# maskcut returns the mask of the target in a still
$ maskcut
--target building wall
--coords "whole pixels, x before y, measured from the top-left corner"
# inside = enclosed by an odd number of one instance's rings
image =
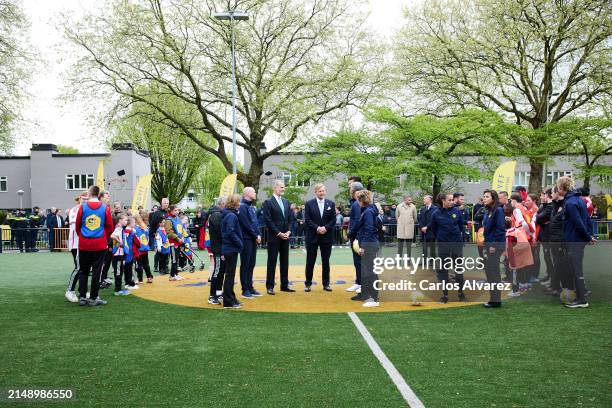
[[[30,185],[30,161],[29,157],[20,158],[0,159],[0,176],[7,177],[7,192],[0,192],[0,209],[20,208],[20,198],[16,191],[23,190],[24,194],[22,200],[24,208],[28,208],[31,202]]]
[[[85,189],[71,190],[67,189],[66,178],[67,174],[92,174],[95,181],[99,161],[104,160],[105,185],[102,187],[110,191],[112,201],[120,201],[124,207],[131,204],[133,191],[140,177],[150,173],[150,159],[147,155],[128,148],[117,150],[112,150],[111,153],[66,155],[57,153],[52,145],[34,145],[29,158],[0,158],[0,176],[7,176],[9,183],[7,193],[0,193],[0,208],[10,209],[19,207],[19,201],[16,192],[20,187],[25,191],[23,205],[26,209],[35,206],[45,209],[56,207],[63,211],[74,205],[74,197]],[[123,170],[126,174],[118,175]]]

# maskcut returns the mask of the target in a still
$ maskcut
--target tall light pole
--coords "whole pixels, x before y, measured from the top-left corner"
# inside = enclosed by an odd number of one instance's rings
[[[550,99],[555,96],[559,96],[559,93],[552,93],[552,89],[548,93],[546,100],[546,135],[548,140],[549,134],[549,125],[550,105]],[[544,166],[541,184],[545,186],[546,184],[547,171],[547,167],[546,162],[544,162]]]
[[[247,13],[233,10],[218,13],[214,13],[214,17],[219,20],[230,20],[231,44],[232,72],[232,144],[233,174],[237,174],[236,133],[237,120],[236,117],[236,63],[234,37],[234,21],[246,20],[250,19]],[[233,190],[236,191],[237,187],[237,182]]]

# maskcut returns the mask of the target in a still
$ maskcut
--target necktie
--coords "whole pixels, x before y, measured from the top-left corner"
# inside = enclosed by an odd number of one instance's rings
[[[320,200],[318,201],[319,207],[319,208],[321,219],[323,218],[324,206],[324,201]]]
[[[281,209],[281,211],[283,215],[284,216],[285,216],[284,207],[282,200],[282,198],[280,197],[276,197],[276,199]]]

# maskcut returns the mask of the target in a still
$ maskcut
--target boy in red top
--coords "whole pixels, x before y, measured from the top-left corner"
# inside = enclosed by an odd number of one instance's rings
[[[91,186],[88,192],[89,200],[81,205],[76,216],[76,231],[79,237],[78,247],[79,253],[79,264],[81,272],[79,276],[79,305],[83,306],[88,305],[96,306],[108,303],[98,297],[101,272],[108,246],[107,241],[113,230],[112,220],[110,210],[107,205],[99,201],[98,197],[100,190],[98,186]],[[88,278],[90,269],[92,273],[92,280],[89,300],[86,296],[88,285]]]

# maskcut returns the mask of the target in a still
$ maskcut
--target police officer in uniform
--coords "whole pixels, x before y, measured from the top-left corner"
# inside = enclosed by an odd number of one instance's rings
[[[26,252],[38,252],[38,249],[36,249],[36,244],[38,236],[39,227],[43,224],[41,224],[42,221],[39,215],[39,207],[34,207],[32,213],[28,215],[30,229],[27,234],[26,241]]]

